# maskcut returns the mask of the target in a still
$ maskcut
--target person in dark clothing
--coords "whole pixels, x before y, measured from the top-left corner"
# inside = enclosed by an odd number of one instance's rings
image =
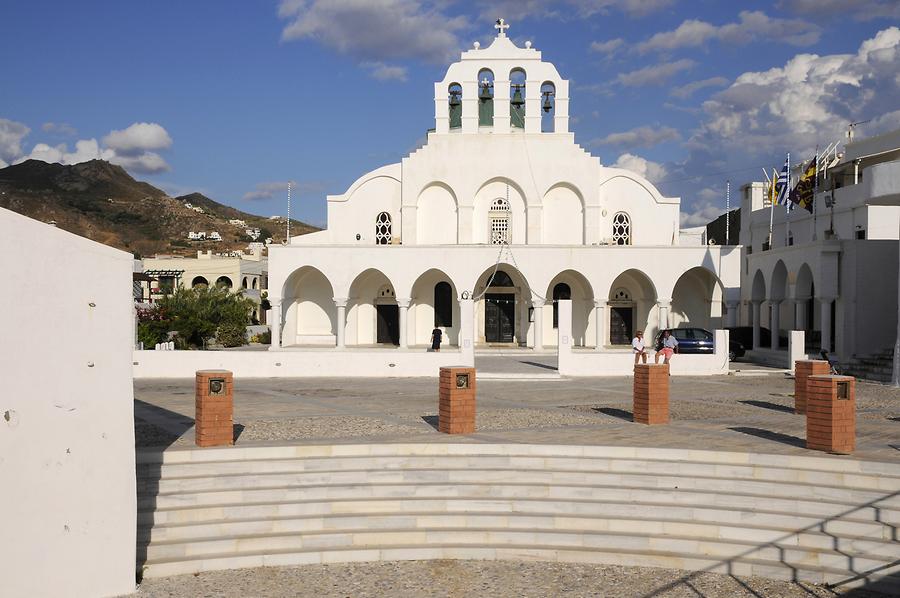
[[[439,352],[442,339],[442,330],[436,326],[432,332],[431,340],[432,344],[432,350]]]

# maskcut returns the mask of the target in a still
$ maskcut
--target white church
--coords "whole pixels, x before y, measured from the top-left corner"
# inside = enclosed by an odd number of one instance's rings
[[[445,348],[454,349],[460,342],[460,304],[472,301],[474,332],[462,336],[481,346],[545,349],[557,345],[558,299],[572,299],[572,344],[590,351],[621,351],[639,328],[650,338],[660,327],[697,326],[711,330],[733,324],[740,295],[740,253],[737,247],[679,245],[680,198],[663,197],[653,184],[634,172],[605,166],[577,144],[569,127],[569,84],[529,41],[518,48],[506,34],[508,26],[500,19],[494,41],[484,49],[476,42],[434,87],[435,122],[425,145],[402,160],[362,175],[343,194],[327,196],[327,229],[291,238],[288,245],[270,248],[270,300],[274,309],[272,351],[313,347],[425,349],[436,326],[444,331]]]

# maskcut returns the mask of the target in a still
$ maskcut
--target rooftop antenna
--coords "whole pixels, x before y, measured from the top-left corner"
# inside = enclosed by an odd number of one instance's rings
[[[848,129],[848,143],[853,143],[854,130],[857,126],[871,122],[872,118],[867,120],[854,122],[849,124]]]
[[[287,190],[287,213],[286,236],[286,243],[290,245],[291,239],[291,230],[290,232],[291,224],[291,183],[289,180]]]

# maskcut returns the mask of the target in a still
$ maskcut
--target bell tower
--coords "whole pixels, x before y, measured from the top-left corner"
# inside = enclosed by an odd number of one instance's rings
[[[450,65],[443,80],[435,84],[435,134],[453,134],[568,133],[568,81],[561,78],[554,64],[541,61],[541,52],[532,48],[531,42],[525,42],[525,48],[517,47],[506,34],[510,26],[502,17],[494,24],[497,34],[490,46],[483,48],[475,41],[473,49],[462,52],[460,61]]]

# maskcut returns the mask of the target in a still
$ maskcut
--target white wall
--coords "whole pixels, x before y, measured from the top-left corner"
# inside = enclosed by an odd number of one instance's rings
[[[131,593],[135,586],[136,544],[136,488],[131,367],[133,301],[131,295],[132,256],[0,208],[0,253],[7,283],[0,295],[0,312],[8,317],[7,333],[0,351],[0,378],[4,383],[0,407],[0,520],[0,594],[7,596],[97,597]]]

